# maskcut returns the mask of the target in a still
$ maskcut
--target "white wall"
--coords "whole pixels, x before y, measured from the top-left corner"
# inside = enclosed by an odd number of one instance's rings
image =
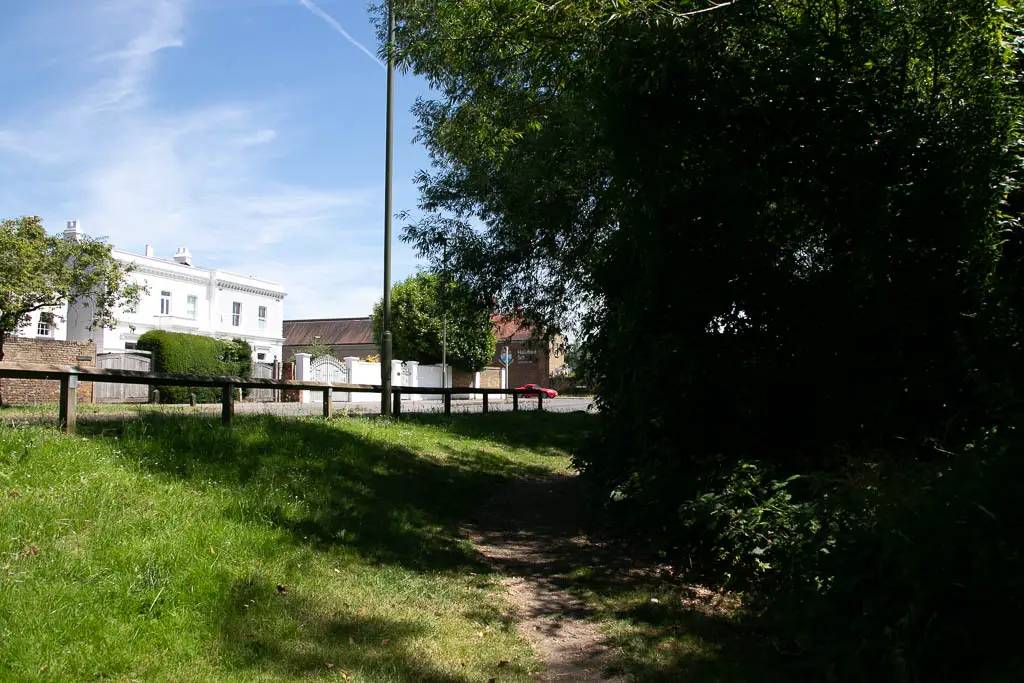
[[[35,339],[46,339],[67,340],[67,334],[66,307],[55,307],[31,312],[28,317],[28,322],[15,332],[14,336]],[[50,313],[53,317],[49,335],[38,335],[38,324],[42,313]]]
[[[379,385],[381,381],[381,368],[380,363],[372,363],[349,359],[347,359],[349,371],[349,383],[356,384],[372,384]],[[380,393],[351,392],[349,400],[353,402],[366,403],[380,403],[381,399]]]

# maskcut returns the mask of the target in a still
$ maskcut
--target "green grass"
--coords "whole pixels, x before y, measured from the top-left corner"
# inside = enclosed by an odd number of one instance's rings
[[[129,421],[82,423],[79,437],[64,436],[41,426],[0,426],[0,680],[155,680],[186,681],[345,680],[342,671],[356,681],[524,681],[541,668],[504,614],[493,576],[457,532],[460,524],[508,479],[567,468],[567,449],[589,425],[590,416],[522,413],[418,418],[391,423],[375,419],[333,420],[240,416],[229,430],[211,418],[149,414]]]

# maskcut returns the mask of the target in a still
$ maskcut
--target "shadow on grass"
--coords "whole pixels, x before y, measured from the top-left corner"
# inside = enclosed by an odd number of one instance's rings
[[[417,640],[425,633],[423,627],[412,620],[393,620],[365,615],[346,606],[329,612],[289,593],[281,594],[272,581],[257,574],[232,584],[219,611],[220,654],[228,668],[302,678],[334,673],[341,681],[348,674],[355,680],[397,680],[427,683],[468,683],[471,679],[464,675],[439,670],[422,655],[423,644]],[[527,674],[512,663],[501,671]]]
[[[515,448],[528,448],[542,455],[564,456],[575,451],[596,426],[599,415],[582,412],[562,413],[527,411],[516,412],[496,412],[485,414],[457,414],[449,417],[433,414],[413,414],[403,415],[402,420],[410,423],[443,426],[450,431],[464,437],[491,441]]]
[[[628,628],[611,637],[607,644],[618,651],[614,671],[627,674],[635,683],[665,683],[684,680],[693,683],[748,683],[752,681],[771,683],[795,683],[802,679],[794,676],[779,656],[771,650],[769,643],[740,618],[705,613],[698,609],[646,602],[640,602],[614,612],[614,617],[628,624]]]
[[[399,427],[382,425],[378,438],[370,438],[330,422],[268,416],[239,416],[233,429],[225,429],[215,419],[147,415],[133,421],[89,426],[103,436],[120,436],[121,456],[136,461],[142,469],[205,485],[236,487],[240,493],[225,514],[241,521],[263,523],[290,531],[298,540],[322,547],[340,544],[356,548],[365,559],[421,570],[484,569],[471,545],[459,537],[459,524],[503,482],[541,471],[484,452],[473,442],[445,444],[442,449],[448,456],[444,461],[416,454],[417,439],[423,439],[423,449],[437,451],[436,435],[423,432],[400,435],[386,431]],[[409,445],[399,442],[400,437],[413,441]]]

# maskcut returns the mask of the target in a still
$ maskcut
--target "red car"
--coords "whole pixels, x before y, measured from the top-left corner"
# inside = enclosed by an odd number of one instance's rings
[[[526,393],[520,394],[524,397],[539,397],[540,392],[544,394],[546,398],[554,399],[558,394],[557,390],[541,387],[533,383],[529,384],[526,384],[515,389]]]

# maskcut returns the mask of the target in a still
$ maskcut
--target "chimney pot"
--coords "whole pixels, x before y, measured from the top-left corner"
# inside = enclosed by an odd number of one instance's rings
[[[188,266],[192,266],[192,255],[187,247],[179,247],[174,255],[173,260],[177,263]]]
[[[149,257],[153,257],[154,255],[154,251],[152,246],[147,244],[145,247],[145,256]]]
[[[77,241],[81,241],[83,236],[78,220],[68,220],[66,226],[64,233],[64,237]]]

